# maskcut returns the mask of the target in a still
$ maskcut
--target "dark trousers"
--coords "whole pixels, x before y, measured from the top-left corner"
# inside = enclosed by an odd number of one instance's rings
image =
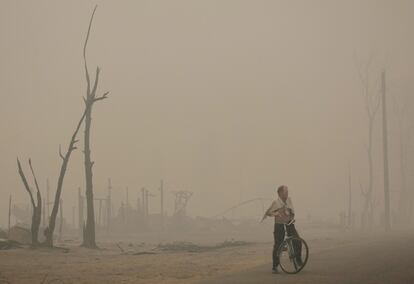
[[[273,257],[273,267],[276,268],[279,264],[279,260],[277,256],[277,251],[279,247],[282,243],[284,239],[285,235],[285,225],[276,223],[274,225],[274,233],[273,231],[274,236]],[[292,225],[286,225],[287,235],[290,236],[299,236],[295,228],[294,224],[290,224]],[[300,242],[294,242],[294,246],[295,250],[298,254],[296,260],[301,261],[301,257],[300,253],[302,248],[302,243]]]

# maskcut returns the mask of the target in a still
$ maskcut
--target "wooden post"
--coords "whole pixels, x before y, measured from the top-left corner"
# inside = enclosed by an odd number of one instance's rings
[[[127,185],[126,190],[126,205],[128,208],[129,204],[129,190]]]
[[[122,224],[125,224],[125,213],[124,202],[121,202],[121,208],[120,212],[121,210]]]
[[[348,226],[351,227],[352,223],[352,191],[351,174],[349,169],[349,196],[348,213]]]
[[[141,206],[141,200],[139,196],[137,199],[137,212],[140,213],[142,212],[142,207],[141,209],[142,204]]]
[[[9,203],[8,218],[8,237],[10,236],[11,220],[11,207],[12,201],[12,197],[10,194],[9,199]]]
[[[381,85],[382,97],[383,127],[383,146],[384,168],[384,195],[385,217],[385,229],[386,231],[390,230],[391,225],[390,222],[390,207],[389,184],[389,174],[388,151],[388,142],[387,123],[387,119],[386,88],[386,75],[384,70],[381,75],[382,83]]]
[[[48,220],[46,221],[49,221],[50,215],[49,209],[50,199],[49,200],[50,188],[49,179],[47,179],[47,199],[46,204],[47,202],[46,206],[47,218]]]
[[[74,230],[76,228],[75,219],[75,214],[76,206],[72,206],[72,226]]]
[[[141,189],[142,193],[142,205],[143,215],[146,216],[146,209],[145,194],[145,189],[144,187]]]
[[[111,179],[109,177],[108,182],[108,188],[107,205],[107,214],[106,219],[107,232],[109,233],[110,222],[111,218],[111,191],[112,187],[111,183]]]
[[[163,180],[161,180],[160,189],[160,200],[161,204],[160,209],[160,216],[161,228],[163,231],[164,225],[164,195]]]
[[[146,212],[146,216],[149,216],[149,206],[148,202],[149,198],[148,199],[149,195],[149,191],[147,190],[145,190],[145,196]]]

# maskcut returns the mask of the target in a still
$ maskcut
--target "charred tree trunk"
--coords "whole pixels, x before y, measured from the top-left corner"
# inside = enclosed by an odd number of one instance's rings
[[[58,180],[57,188],[53,207],[49,222],[49,226],[46,228],[44,233],[46,238],[45,245],[53,247],[53,235],[55,227],[56,220],[58,212],[63,183],[70,157],[73,150],[77,149],[75,145],[78,140],[76,140],[76,137],[82,123],[83,123],[85,116],[85,111],[80,120],[74,133],[73,134],[70,142],[65,156],[62,155],[61,150],[59,154],[62,159],[62,163],[60,172]]]
[[[62,240],[63,226],[63,201],[64,200],[60,199],[60,216],[59,233],[59,241]]]
[[[80,237],[84,238],[83,237],[84,221],[84,199],[82,195],[81,194],[81,188],[78,188],[78,218],[79,216],[78,222],[78,226]]]
[[[371,56],[365,66],[358,66],[359,78],[363,89],[363,96],[365,100],[365,108],[368,118],[368,144],[366,148],[368,161],[368,187],[365,193],[361,186],[362,194],[364,198],[364,206],[362,210],[362,229],[367,227],[371,228],[373,224],[374,205],[373,194],[373,183],[374,179],[373,170],[373,133],[375,120],[379,107],[380,101],[380,97],[376,89],[378,87],[375,80],[373,84],[370,74],[370,70],[372,61],[372,56]],[[355,55],[355,60],[358,65],[357,59]]]
[[[397,118],[399,137],[399,146],[400,178],[400,191],[398,205],[398,212],[399,216],[397,220],[401,224],[405,224],[410,221],[409,209],[411,196],[409,194],[407,186],[407,149],[409,144],[408,141],[409,136],[406,135],[405,130],[405,123],[407,107],[407,97],[404,97],[401,101],[397,100],[396,96],[393,96],[394,107],[394,111]]]
[[[90,21],[86,39],[84,45],[84,50],[83,50],[85,74],[87,83],[87,87],[86,98],[84,98],[85,106],[85,114],[86,112],[85,121],[84,144],[84,161],[86,185],[86,190],[87,216],[83,234],[83,242],[82,246],[90,248],[96,248],[95,233],[95,224],[93,190],[93,173],[92,168],[94,163],[91,159],[90,138],[90,132],[92,117],[92,111],[94,103],[107,98],[108,92],[104,93],[101,97],[96,97],[96,93],[99,80],[100,69],[97,67],[95,75],[95,81],[91,90],[90,78],[87,65],[86,54],[86,49],[93,19],[97,6],[95,6]]]
[[[31,161],[29,158],[29,163],[32,174],[35,182],[37,193],[37,205],[34,200],[33,195],[27,182],[27,180],[22,169],[19,159],[17,159],[19,173],[26,190],[29,194],[32,206],[33,212],[32,217],[31,232],[32,244],[33,246],[37,246],[39,244],[38,240],[38,236],[39,228],[41,220],[41,211],[42,203],[41,196],[37,180],[32,167]]]
[[[383,125],[383,144],[384,166],[384,193],[385,225],[385,229],[386,231],[390,230],[391,226],[390,207],[389,183],[389,174],[388,151],[388,144],[387,121],[387,115],[386,92],[385,71],[383,71],[381,76],[382,82],[382,97]]]
[[[83,246],[91,248],[96,248],[95,237],[95,220],[94,213],[93,190],[93,175],[92,171],[93,163],[91,162],[90,151],[90,132],[91,120],[92,104],[91,102],[87,102],[86,110],[87,109],[86,115],[85,126],[85,140],[84,145],[85,148],[84,153],[85,159],[84,163],[85,167],[86,189],[85,195],[86,197],[87,210],[86,225],[84,229],[83,236]],[[89,94],[88,97],[89,100]]]

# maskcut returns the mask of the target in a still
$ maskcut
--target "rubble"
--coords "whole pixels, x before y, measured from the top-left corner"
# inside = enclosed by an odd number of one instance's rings
[[[12,240],[4,239],[0,238],[0,250],[5,250],[19,248],[21,247],[21,244],[19,242]]]
[[[157,248],[158,250],[167,251],[177,251],[198,252],[202,252],[211,250],[224,248],[229,247],[242,246],[246,245],[250,245],[251,243],[243,241],[236,241],[232,240],[228,241],[227,240],[223,242],[212,246],[207,246],[197,245],[193,243],[189,242],[175,242],[167,244],[159,244]]]
[[[7,239],[8,237],[8,233],[5,231],[1,229],[0,230],[0,239]]]
[[[8,239],[11,240],[13,240],[19,243],[24,244],[31,244],[32,241],[31,236],[31,232],[30,230],[23,227],[18,226],[14,226],[10,228],[10,231]]]

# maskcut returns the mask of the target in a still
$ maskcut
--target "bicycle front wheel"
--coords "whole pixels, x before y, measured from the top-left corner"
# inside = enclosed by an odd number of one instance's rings
[[[308,256],[309,251],[308,246],[302,238],[298,237],[287,237],[282,243],[278,249],[277,254],[279,259],[279,263],[281,268],[284,272],[289,274],[293,274],[297,273],[304,268],[308,260]]]

